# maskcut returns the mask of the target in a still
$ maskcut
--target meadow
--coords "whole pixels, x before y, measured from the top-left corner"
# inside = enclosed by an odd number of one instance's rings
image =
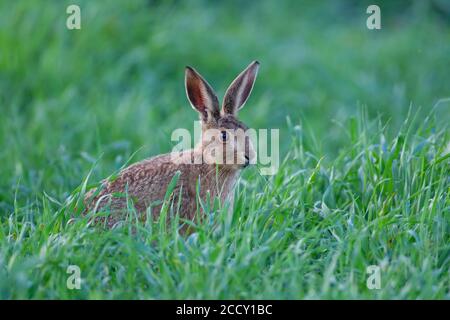
[[[450,299],[449,183],[450,139],[450,8],[442,1],[380,1],[382,30],[368,30],[366,25],[368,1],[211,1],[45,1],[0,1],[0,299],[444,299]],[[191,130],[198,117],[185,98],[184,67],[189,64],[201,72],[222,97],[229,82],[255,58],[262,64],[252,95],[239,117],[252,128],[280,129],[280,165],[277,175],[261,176],[258,166],[245,169],[237,185],[235,206],[230,216],[226,208],[212,207],[207,220],[195,222],[195,232],[187,235],[179,234],[177,220],[167,225],[163,219],[137,221],[131,208],[128,220],[113,230],[102,230],[74,211],[85,190],[129,163],[172,150],[171,132],[179,127]],[[81,30],[66,29],[66,6],[75,3],[81,7]],[[379,266],[381,281],[380,289],[367,288],[368,266]],[[68,289],[68,266],[80,267],[81,289]],[[161,217],[173,214],[169,205],[165,207]]]

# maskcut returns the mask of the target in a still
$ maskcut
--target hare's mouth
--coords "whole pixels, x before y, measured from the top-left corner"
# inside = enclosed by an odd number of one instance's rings
[[[248,156],[245,156],[245,162],[243,166],[245,168],[249,166],[250,164],[250,160]]]

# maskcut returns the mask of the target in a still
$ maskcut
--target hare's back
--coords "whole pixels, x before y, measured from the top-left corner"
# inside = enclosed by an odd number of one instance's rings
[[[112,209],[121,209],[127,206],[126,199],[131,197],[136,208],[140,211],[145,210],[151,203],[159,200],[163,200],[168,185],[178,168],[171,162],[170,154],[167,154],[144,160],[134,164],[122,170],[117,175],[103,181],[99,192],[95,189],[87,193],[85,198],[88,206],[96,205],[101,208],[108,204]]]
[[[118,192],[128,192],[129,194],[139,198],[150,195],[156,195],[164,193],[168,184],[177,170],[177,167],[171,162],[170,155],[167,154],[144,160],[134,164],[122,170],[114,181],[111,182],[111,190]]]

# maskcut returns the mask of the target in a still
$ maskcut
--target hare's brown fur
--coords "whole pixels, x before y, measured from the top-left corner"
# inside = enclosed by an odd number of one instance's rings
[[[170,153],[144,160],[128,167],[121,171],[116,179],[109,181],[105,180],[98,194],[92,197],[96,192],[95,188],[85,195],[89,208],[100,208],[108,206],[112,214],[107,220],[109,228],[123,218],[120,214],[123,209],[127,207],[127,200],[132,202],[136,210],[142,213],[153,204],[150,211],[156,215],[161,207],[160,201],[163,200],[172,177],[179,171],[180,176],[172,193],[174,204],[181,200],[180,215],[184,218],[192,220],[197,210],[196,202],[197,190],[197,180],[200,186],[200,198],[205,199],[208,192],[212,200],[218,196],[223,204],[228,198],[236,181],[238,170],[230,169],[224,166],[218,167],[207,164],[185,164],[173,165]],[[118,193],[128,193],[128,197],[114,195]]]
[[[153,215],[158,215],[161,208],[161,202],[164,198],[169,184],[176,173],[180,174],[176,185],[172,193],[173,203],[181,203],[179,214],[183,218],[192,220],[200,208],[197,208],[197,195],[204,201],[219,198],[222,204],[227,202],[232,205],[234,186],[237,180],[240,169],[248,165],[255,155],[250,142],[246,139],[244,148],[246,161],[245,165],[225,164],[212,164],[203,162],[199,164],[181,162],[175,164],[172,156],[177,155],[181,159],[192,160],[196,157],[202,158],[204,150],[210,142],[200,141],[194,149],[181,152],[159,155],[136,163],[122,170],[114,179],[104,180],[99,189],[92,189],[85,195],[85,204],[88,210],[101,209],[108,206],[110,214],[107,218],[107,224],[110,228],[117,222],[124,219],[123,213],[130,202],[138,212],[143,213],[150,209]],[[188,67],[186,71],[186,88],[188,97],[192,105],[200,114],[203,131],[213,128],[224,131],[228,129],[248,129],[245,125],[236,118],[237,111],[242,107],[251,91],[259,63],[253,62],[233,81],[224,98],[224,106],[219,111],[217,98],[208,83],[193,69]],[[145,219],[146,215],[142,213],[141,218]]]

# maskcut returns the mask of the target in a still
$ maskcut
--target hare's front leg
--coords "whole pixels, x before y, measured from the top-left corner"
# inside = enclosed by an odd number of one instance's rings
[[[230,193],[225,199],[223,203],[223,206],[227,206],[228,207],[227,210],[229,216],[231,216],[233,215],[234,205],[235,194],[234,190],[230,192]]]

